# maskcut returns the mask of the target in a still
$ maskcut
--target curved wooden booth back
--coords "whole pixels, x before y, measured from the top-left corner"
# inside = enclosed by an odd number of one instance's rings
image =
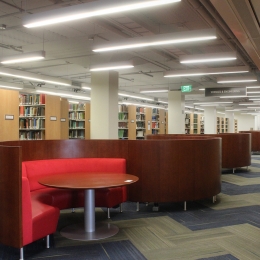
[[[241,131],[238,133],[250,133],[251,135],[251,151],[256,152],[256,151],[260,151],[260,131],[254,130],[256,131]]]
[[[209,198],[218,194],[221,190],[221,138],[211,137],[178,137],[173,140],[50,140],[28,141],[18,141],[0,142],[0,194],[1,198],[0,225],[0,243],[20,248],[22,234],[21,219],[21,162],[24,161],[60,158],[80,158],[84,157],[97,158],[125,158],[127,161],[127,173],[135,175],[139,177],[139,181],[133,184],[128,187],[128,200],[138,202],[171,202],[195,200]]]
[[[196,138],[195,139],[201,138],[205,138],[220,137],[222,140],[222,168],[234,168],[243,167],[251,165],[251,133],[223,133],[221,134],[207,134],[198,136],[198,135],[171,134],[149,135],[145,136],[147,140],[156,139],[162,140],[163,139],[174,139],[178,138],[183,139],[189,138],[188,139]],[[259,132],[259,141],[260,139],[260,130]]]

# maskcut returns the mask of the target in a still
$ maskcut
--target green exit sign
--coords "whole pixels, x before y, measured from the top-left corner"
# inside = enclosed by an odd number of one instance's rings
[[[181,86],[181,92],[191,92],[192,90],[192,85],[183,85],[185,86]]]

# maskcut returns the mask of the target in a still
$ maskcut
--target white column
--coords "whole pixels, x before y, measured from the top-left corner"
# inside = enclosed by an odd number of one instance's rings
[[[118,139],[118,72],[112,71],[105,71],[101,72],[91,72],[91,110],[90,135],[91,139]]]
[[[207,134],[216,134],[216,124],[217,118],[216,107],[204,107],[204,133]]]
[[[179,91],[169,91],[168,94],[168,133],[171,134],[185,134],[185,122],[184,103],[184,95]]]
[[[234,112],[230,112],[232,111],[228,112],[225,112],[225,117],[228,118],[228,133],[234,133]]]

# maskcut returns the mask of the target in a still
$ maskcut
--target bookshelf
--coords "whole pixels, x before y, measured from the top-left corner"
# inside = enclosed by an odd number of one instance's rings
[[[145,135],[146,125],[146,117],[145,110],[147,110],[143,107],[136,107],[136,139],[144,139]]]
[[[19,97],[19,140],[41,140],[45,139],[45,94],[20,94]]]
[[[19,112],[18,108],[19,104],[19,92],[15,90],[0,89],[0,141],[9,141],[18,140],[19,138]]]
[[[69,139],[84,139],[86,138],[86,109],[88,109],[90,107],[84,103],[69,103]],[[87,130],[87,138],[89,134]],[[87,120],[89,123],[89,119],[87,119]]]
[[[191,122],[191,114],[187,113],[185,113],[185,134],[191,134],[191,130],[190,132],[191,128],[190,126]]]
[[[128,139],[128,106],[123,104],[122,105],[118,105],[118,111],[119,109],[118,116],[118,139]]]
[[[199,115],[199,120],[200,130],[200,134],[204,134],[204,116],[203,115]]]
[[[152,111],[152,134],[159,134],[160,132],[160,110],[157,108],[153,108]]]
[[[236,119],[234,119],[234,133],[238,133],[238,120]]]
[[[60,131],[60,139],[67,139],[69,138],[68,123],[69,122],[68,117],[68,108],[69,104],[67,99],[61,98],[60,101],[61,111],[60,122],[61,126]]]
[[[229,127],[229,119],[224,117],[217,117],[217,134],[222,133],[228,133],[229,129],[228,131]]]
[[[225,133],[228,133],[229,131],[229,118],[225,118]]]

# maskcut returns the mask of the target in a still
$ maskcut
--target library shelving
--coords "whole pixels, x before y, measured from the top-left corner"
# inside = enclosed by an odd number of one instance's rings
[[[238,120],[236,119],[234,119],[234,133],[238,133]]]
[[[200,134],[204,134],[204,116],[202,115],[200,115],[199,123],[200,125]]]
[[[225,118],[225,133],[228,133],[229,131],[229,118]]]
[[[19,97],[19,140],[41,140],[45,139],[45,94],[20,94]]]
[[[88,139],[88,130],[86,127],[86,121],[89,122],[89,118],[86,118],[87,110],[89,110],[89,104],[83,103],[69,103],[69,139]]]
[[[190,132],[191,128],[191,114],[187,113],[185,113],[185,134],[191,134],[191,130]]]
[[[0,141],[9,141],[18,140],[19,138],[19,108],[18,110],[19,102],[19,91],[13,90],[4,89],[0,89]]]
[[[160,120],[159,109],[157,108],[153,108],[152,111],[152,134],[159,134],[160,132]]]
[[[229,125],[229,119],[224,117],[217,117],[217,133],[228,133]]]
[[[145,109],[147,108],[141,107],[136,107],[136,139],[144,139],[146,130],[146,122]]]
[[[128,139],[128,106],[123,104],[119,104],[121,105],[118,105],[119,110],[118,115],[118,138],[121,139]]]

